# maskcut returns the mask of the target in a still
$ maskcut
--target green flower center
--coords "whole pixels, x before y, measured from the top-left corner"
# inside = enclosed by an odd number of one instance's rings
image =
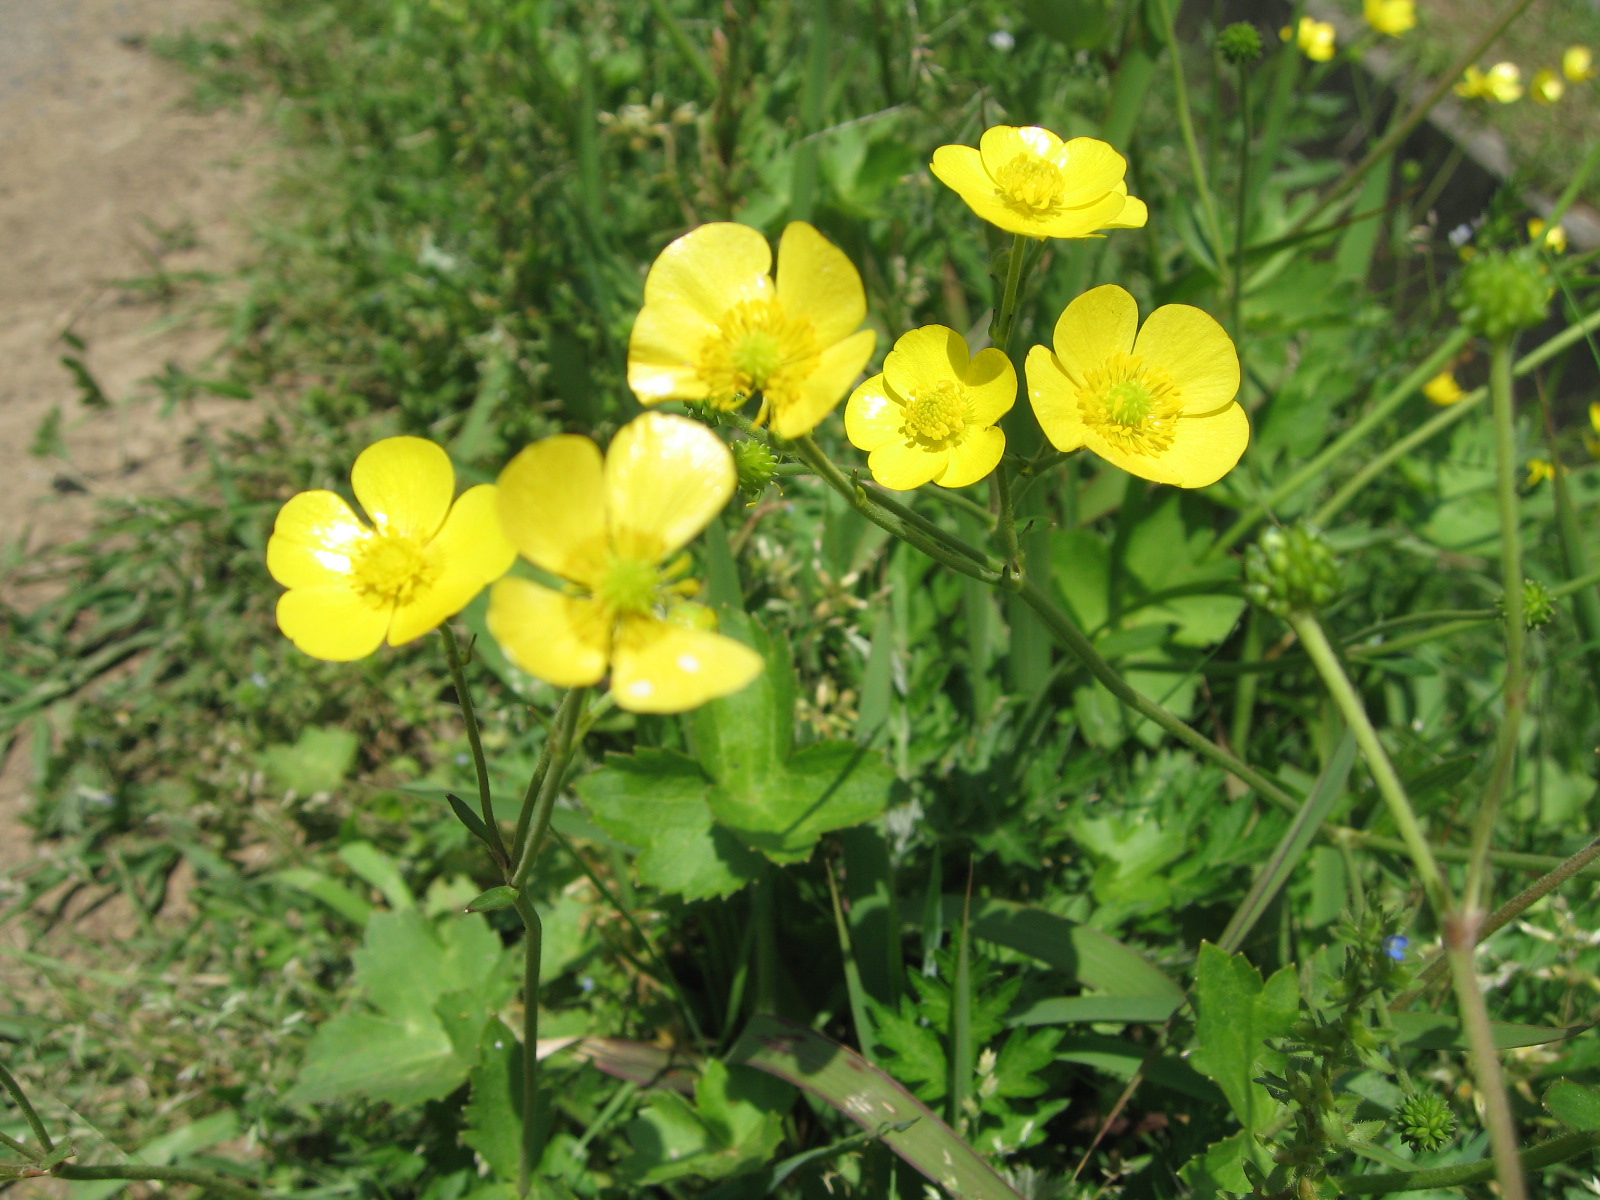
[[[731,307],[702,346],[696,371],[706,385],[708,402],[721,409],[737,409],[758,392],[771,403],[780,406],[798,397],[800,387],[814,370],[820,349],[814,326],[809,319],[790,315],[776,299],[745,300]]]
[[[436,557],[428,554],[422,541],[410,533],[377,532],[355,556],[352,573],[356,590],[364,597],[381,606],[404,606],[432,587],[440,572]]]
[[[953,381],[941,381],[934,390],[908,399],[905,408],[904,426],[907,433],[914,437],[930,441],[943,441],[961,434],[966,428],[968,404],[963,388]]]
[[[1084,423],[1108,442],[1130,453],[1155,456],[1165,452],[1172,443],[1182,411],[1181,393],[1166,372],[1146,365],[1137,355],[1114,354],[1101,367],[1087,371],[1078,393],[1079,410]]]
[[[1058,206],[1065,188],[1065,181],[1061,171],[1052,164],[1037,155],[1025,152],[1017,155],[999,169],[994,178],[1002,200],[1028,215],[1039,216],[1050,212]]]
[[[649,614],[653,611],[662,582],[662,572],[652,563],[619,558],[611,560],[593,595],[616,617]]]

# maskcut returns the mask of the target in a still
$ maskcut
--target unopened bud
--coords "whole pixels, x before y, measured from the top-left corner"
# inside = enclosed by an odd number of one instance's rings
[[[1247,552],[1245,562],[1245,593],[1252,602],[1278,616],[1286,617],[1293,612],[1311,612],[1326,606],[1338,596],[1341,586],[1338,565],[1332,549],[1319,531],[1305,524],[1288,528],[1272,527]]]
[[[1429,1092],[1409,1095],[1402,1100],[1395,1113],[1395,1121],[1402,1139],[1415,1150],[1424,1151],[1438,1150],[1448,1143],[1454,1135],[1455,1118],[1446,1101],[1437,1094]]]
[[[1236,22],[1225,27],[1218,36],[1217,49],[1225,60],[1236,66],[1246,66],[1258,60],[1263,52],[1262,38],[1255,26],[1246,22]]]
[[[1552,620],[1555,613],[1555,602],[1548,589],[1539,581],[1525,578],[1523,588],[1523,614],[1525,627],[1530,630],[1541,628]],[[1505,606],[1503,597],[1498,605],[1503,613]]]
[[[1543,322],[1547,312],[1551,287],[1542,265],[1524,252],[1494,252],[1476,255],[1463,267],[1453,301],[1462,321],[1469,329],[1492,339],[1507,337]]]

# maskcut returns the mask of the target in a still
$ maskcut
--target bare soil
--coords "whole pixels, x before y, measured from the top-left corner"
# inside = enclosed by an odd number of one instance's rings
[[[228,276],[248,244],[245,211],[256,192],[269,143],[259,114],[248,107],[200,113],[185,103],[193,86],[182,69],[153,52],[157,38],[232,16],[230,0],[0,0],[0,481],[0,557],[19,551],[26,567],[47,563],[52,550],[89,532],[96,502],[112,495],[179,491],[189,471],[184,448],[199,425],[234,425],[249,418],[249,405],[233,400],[199,400],[163,418],[158,390],[148,381],[172,363],[201,372],[222,348],[223,337],[200,306],[201,289],[181,281],[192,272]],[[0,766],[0,876],[33,853],[20,818],[28,802],[31,755],[23,737]],[[112,403],[106,409],[85,406],[80,385],[60,360],[78,354]],[[40,425],[58,411],[64,454],[40,457],[31,452]],[[50,595],[50,588],[14,584],[1,598],[24,605]],[[84,341],[81,353],[63,339],[70,332]],[[150,287],[157,277],[177,282],[175,287]]]

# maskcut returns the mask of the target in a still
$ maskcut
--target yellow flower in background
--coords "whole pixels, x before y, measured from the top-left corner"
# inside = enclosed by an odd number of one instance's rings
[[[1589,47],[1582,45],[1573,45],[1564,52],[1562,62],[1562,73],[1569,82],[1578,83],[1587,81],[1595,77],[1596,72],[1593,63],[1593,57]]]
[[[930,164],[933,175],[957,193],[979,217],[1007,232],[1039,238],[1080,238],[1094,236],[1102,229],[1143,228],[1148,217],[1145,203],[1127,194],[1125,158],[1104,141],[1084,136],[1065,141],[1049,130],[1038,127],[995,126],[983,132],[979,148],[956,145],[939,146]]]
[[[1510,62],[1495,63],[1486,73],[1473,66],[1467,68],[1461,81],[1454,86],[1455,93],[1465,98],[1493,100],[1503,104],[1513,103],[1523,95],[1520,67]]]
[[[1527,463],[1528,473],[1524,486],[1530,489],[1545,481],[1553,479],[1556,473],[1556,469],[1550,461],[1542,458],[1532,458]]]
[[[757,422],[768,421],[779,436],[793,439],[811,431],[845,396],[871,357],[876,341],[875,331],[860,328],[867,310],[860,274],[843,253],[806,222],[791,222],[780,239],[775,281],[769,244],[759,231],[735,222],[702,225],[672,242],[653,263],[645,282],[645,303],[636,320],[628,349],[628,383],[643,405],[672,400],[705,401],[722,410],[736,410],[758,394],[762,400]]]
[[[1542,235],[1544,247],[1556,254],[1564,253],[1568,247],[1568,239],[1564,227],[1559,223],[1549,229],[1546,235],[1547,223],[1541,218],[1535,217],[1527,221],[1527,230],[1531,240],[1538,242]]]
[[[1600,460],[1600,402],[1591,402],[1588,412],[1592,430],[1584,433],[1584,443],[1592,458]]]
[[[430,631],[465,607],[481,590],[507,571],[516,552],[501,530],[493,485],[476,485],[456,500],[454,471],[446,451],[429,440],[394,436],[371,445],[356,458],[351,475],[353,491],[373,523],[365,525],[340,495],[323,489],[297,493],[281,509],[267,547],[267,566],[274,579],[289,589],[279,600],[276,613],[280,628],[300,650],[316,658],[348,662],[370,654],[385,641],[397,646]]]
[[[1052,444],[1063,452],[1085,447],[1123,469],[1148,480],[1190,488],[1210,485],[1234,467],[1249,442],[1248,417],[1235,399],[1240,383],[1239,361],[1232,340],[1215,320],[1196,307],[1176,304],[1156,308],[1140,329],[1136,300],[1117,285],[1104,285],[1084,293],[1067,306],[1054,329],[1054,351],[1035,345],[1025,362],[1029,394],[1038,421]]]
[[[850,397],[845,410],[846,432],[853,445],[870,453],[868,464],[874,479],[885,487],[904,491],[931,482],[947,487],[963,487],[977,482],[993,472],[1005,449],[1005,435],[995,424],[1015,403],[1017,381],[1014,367],[1000,350],[990,347],[971,357],[966,342],[955,330],[932,324],[904,334],[886,358],[883,372],[860,385]]]
[[[550,437],[528,446],[509,463],[499,478],[499,512],[504,529],[525,559],[572,585],[561,591],[511,575],[494,585],[488,615],[488,628],[510,660],[527,673],[562,687],[590,686],[609,674],[616,704],[633,712],[681,712],[743,688],[762,670],[762,657],[744,644],[704,628],[710,612],[685,600],[698,586],[681,577],[688,559],[678,553],[715,518],[735,491],[736,468],[728,447],[707,427],[682,416],[648,412],[617,432],[604,458],[593,440],[573,434]]]
[[[1444,407],[1457,403],[1464,397],[1465,393],[1451,370],[1446,370],[1437,375],[1424,384],[1422,390],[1425,397],[1433,404]]]
[[[1398,37],[1416,26],[1414,0],[1364,0],[1363,9],[1365,18],[1370,27],[1379,33]]]
[[[1331,61],[1336,51],[1336,29],[1331,23],[1317,21],[1310,16],[1302,16],[1296,28],[1284,27],[1279,31],[1283,41],[1295,41],[1300,51],[1310,60],[1320,62]]]
[[[1537,104],[1552,105],[1558,102],[1564,94],[1565,84],[1559,75],[1551,68],[1543,68],[1536,72],[1529,84],[1529,95]]]

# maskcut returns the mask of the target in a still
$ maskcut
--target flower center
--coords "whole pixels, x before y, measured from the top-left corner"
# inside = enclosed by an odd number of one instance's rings
[[[1139,357],[1119,353],[1110,357],[1104,366],[1087,372],[1077,396],[1083,421],[1107,441],[1128,452],[1145,455],[1165,453],[1173,441],[1182,409],[1181,396],[1166,372],[1146,366]]]
[[[913,437],[930,441],[941,441],[960,435],[966,428],[967,399],[961,386],[953,381],[942,380],[934,390],[909,399],[905,407],[904,432]]]
[[[775,298],[741,301],[725,313],[717,328],[702,345],[696,372],[707,385],[708,399],[715,407],[734,410],[759,391],[772,404],[780,405],[798,396],[799,387],[815,368],[819,348],[814,327],[809,319],[788,314]]]
[[[353,564],[353,578],[356,590],[364,597],[376,604],[402,606],[411,602],[433,585],[440,573],[436,556],[429,555],[420,539],[408,534],[377,532],[355,556]]]
[[[649,614],[653,610],[662,580],[660,570],[652,563],[614,557],[608,565],[594,592],[595,598],[605,606],[614,617]]]
[[[1060,170],[1044,159],[1034,154],[1020,153],[1003,166],[994,176],[1000,198],[1012,207],[1027,215],[1042,216],[1058,207],[1065,188],[1065,182]]]

